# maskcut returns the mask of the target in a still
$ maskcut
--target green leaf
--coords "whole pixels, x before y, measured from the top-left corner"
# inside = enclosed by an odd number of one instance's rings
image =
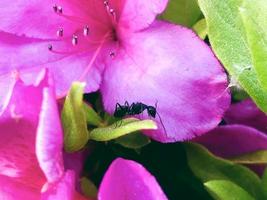
[[[235,87],[231,87],[230,90],[231,88],[232,99],[237,102],[240,101],[244,100],[245,99],[249,98],[249,95],[242,89]]]
[[[197,0],[170,0],[168,6],[164,12],[161,16],[161,18],[162,18],[169,21],[189,27],[192,27],[198,20],[201,16],[201,12],[198,5]]]
[[[82,192],[86,197],[91,198],[96,198],[97,196],[98,191],[96,186],[95,185],[92,181],[85,177],[84,177],[80,179],[80,183]]]
[[[229,159],[233,162],[243,164],[267,164],[267,151],[265,150],[259,150],[261,151],[257,151],[246,154],[236,157]]]
[[[84,113],[85,111],[86,120],[89,125],[100,126],[102,125],[102,120],[100,116],[96,113],[92,107],[85,103],[83,103]]]
[[[267,168],[266,166],[264,173],[262,177],[262,186],[264,190],[265,195],[267,198]]]
[[[138,149],[143,147],[149,144],[152,141],[149,138],[140,132],[135,132],[118,138],[115,141],[115,143],[117,143],[123,146],[124,147],[132,149]]]
[[[249,193],[249,194],[257,199],[264,199],[263,188],[262,190],[261,181],[257,175],[253,172],[247,168],[242,166],[223,159],[217,157],[213,155],[207,150],[203,147],[196,144],[191,143],[185,144],[186,154],[187,152],[188,163],[193,173],[205,183],[206,182],[214,180],[227,180],[232,182],[242,188]]]
[[[207,27],[206,20],[204,19],[199,20],[193,27],[193,30],[197,33],[200,38],[205,39],[207,35],[208,32]]]
[[[215,180],[207,182],[204,184],[210,194],[217,200],[255,200],[255,198],[254,198],[243,189],[237,185],[229,181],[221,180]]]
[[[199,0],[199,5],[206,19],[207,24],[208,28],[208,35],[212,46],[217,56],[221,61],[226,68],[232,77],[233,76],[253,99],[256,103],[263,111],[267,112],[267,95],[266,90],[264,90],[258,79],[253,62],[251,51],[250,47],[247,40],[246,31],[244,27],[242,17],[240,13],[240,9],[242,8],[243,0]]]
[[[267,91],[267,4],[266,0],[250,0],[248,1],[244,1],[242,5],[239,10],[243,18],[243,22],[246,32],[248,43],[252,54],[253,64],[257,72],[260,82]]]
[[[72,152],[77,151],[84,147],[87,142],[89,138],[89,134],[87,128],[86,118],[84,109],[83,98],[83,93],[85,85],[85,83],[75,82],[74,82],[65,100],[61,116],[64,132],[64,147],[67,152]]]
[[[93,129],[90,133],[90,139],[92,139],[98,141],[108,141],[136,131],[148,129],[157,129],[157,127],[155,122],[151,120],[141,120],[134,118],[127,118],[117,122],[107,127]]]

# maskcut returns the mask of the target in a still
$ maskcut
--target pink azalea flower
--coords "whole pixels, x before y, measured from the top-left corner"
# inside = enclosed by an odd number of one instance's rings
[[[53,88],[53,84],[47,74],[42,73],[33,85],[27,85],[19,79],[13,81],[12,88],[7,96],[5,103],[0,112],[0,132],[1,136],[0,143],[0,199],[16,200],[21,199],[33,200],[40,199],[51,199],[55,200],[68,199],[83,199],[75,191],[75,175],[74,171],[64,169],[62,150],[63,146],[63,135],[60,123],[57,105]]]
[[[127,160],[121,159],[123,158],[118,158],[112,163],[105,175],[102,181],[99,191],[98,200],[123,200],[127,199],[136,200],[167,200],[167,198],[158,184],[154,177],[148,172],[146,170],[143,166],[133,161]]]
[[[189,29],[163,21],[155,20],[155,17],[165,9],[168,0],[79,0],[26,0],[18,0],[12,1],[2,0],[0,4],[0,34],[0,55],[0,74],[1,80],[5,80],[10,70],[17,69],[24,75],[25,80],[31,80],[34,76],[34,72],[45,66],[50,69],[55,78],[56,91],[58,96],[64,95],[73,80],[87,81],[86,92],[101,91],[105,108],[108,112],[113,113],[116,103],[124,104],[125,100],[130,103],[139,102],[153,106],[157,105],[157,113],[158,130],[145,132],[154,139],[163,142],[173,142],[189,139],[202,134],[212,129],[219,123],[224,112],[229,104],[229,95],[226,89],[227,83],[226,76],[220,64],[208,46]],[[142,118],[148,118],[144,114]]]
[[[73,154],[64,154],[64,162],[63,159],[63,135],[60,123],[57,105],[53,88],[53,84],[47,73],[42,73],[34,84],[27,85],[19,78],[13,81],[12,89],[8,95],[4,105],[0,113],[0,132],[1,136],[0,143],[0,199],[16,200],[20,199],[35,200],[39,199],[48,200],[72,200],[87,199],[75,191],[75,175],[80,175],[84,158],[84,152]],[[142,166],[132,161],[128,161],[121,159],[117,159],[112,163],[103,180],[100,188],[99,199],[104,200],[116,199],[117,200],[124,199],[125,195],[131,199],[167,199],[153,176],[148,173]]]
[[[225,158],[231,158],[239,156],[261,150],[267,150],[267,118],[266,114],[259,110],[256,106],[254,102],[249,99],[232,105],[226,113],[224,118],[228,125],[220,126],[206,134],[202,136],[195,139],[194,141],[200,143],[208,148],[212,152],[216,155]],[[262,164],[261,166],[257,166],[256,171],[261,175],[265,167]]]

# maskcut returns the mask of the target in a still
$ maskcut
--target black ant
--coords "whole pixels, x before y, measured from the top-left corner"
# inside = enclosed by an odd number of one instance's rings
[[[117,102],[116,107],[113,116],[117,118],[122,118],[128,115],[136,115],[140,114],[146,110],[147,110],[148,116],[155,118],[156,118],[156,114],[158,114],[160,121],[163,127],[165,132],[166,132],[166,130],[162,122],[161,118],[157,112],[157,102],[155,107],[153,106],[149,106],[143,103],[139,102],[133,103],[130,105],[129,104],[126,100],[123,106],[118,103]]]

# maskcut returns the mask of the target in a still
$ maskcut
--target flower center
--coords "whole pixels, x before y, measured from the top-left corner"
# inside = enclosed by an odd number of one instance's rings
[[[54,5],[51,10],[60,17],[70,21],[78,27],[71,27],[67,26],[63,28],[63,26],[58,28],[55,32],[55,36],[58,38],[55,42],[60,42],[64,41],[64,45],[58,45],[53,43],[48,46],[48,50],[55,53],[64,54],[68,54],[79,53],[85,51],[94,51],[98,49],[100,44],[102,47],[104,43],[109,42],[118,43],[118,36],[116,31],[117,21],[117,14],[114,8],[110,4],[109,0],[104,0],[102,3],[102,8],[98,10],[93,10],[94,13],[88,13],[88,16],[71,16],[66,14],[63,6],[58,5]],[[113,58],[115,54],[114,50],[111,50],[109,56]],[[74,30],[70,36],[69,29]],[[97,9],[99,8],[99,5],[96,5]],[[88,0],[93,5],[92,1]],[[91,7],[90,3],[87,4]],[[64,51],[61,51],[63,47]],[[99,2],[96,3],[99,4]]]

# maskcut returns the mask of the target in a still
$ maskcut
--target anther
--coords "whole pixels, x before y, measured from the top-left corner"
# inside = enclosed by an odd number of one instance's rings
[[[51,44],[48,45],[48,50],[51,51],[53,50],[53,48]]]
[[[72,41],[72,45],[75,46],[78,44],[78,36],[74,35],[73,34]]]
[[[64,36],[63,35],[63,28],[60,28],[57,32],[57,36],[60,37]]]
[[[109,4],[110,3],[106,0],[105,2],[104,0],[104,5],[107,7]]]
[[[58,6],[56,5],[55,5],[53,7],[54,12],[56,12],[56,14],[58,10]]]
[[[53,7],[54,12],[57,13],[62,14],[63,12],[63,8],[61,6],[57,6],[56,3]]]
[[[115,11],[112,7],[109,11],[111,15],[115,15]]]
[[[84,36],[88,36],[89,34],[89,27],[87,26],[85,26],[83,30],[83,32]]]
[[[111,51],[113,52],[110,52],[109,56],[113,59],[114,57],[115,59],[115,52]]]
[[[110,11],[109,12],[113,18],[114,21],[116,21],[116,14],[114,9],[112,8],[108,10]]]
[[[58,6],[57,9],[58,9],[57,13],[62,14],[63,12],[63,8],[60,6]]]

